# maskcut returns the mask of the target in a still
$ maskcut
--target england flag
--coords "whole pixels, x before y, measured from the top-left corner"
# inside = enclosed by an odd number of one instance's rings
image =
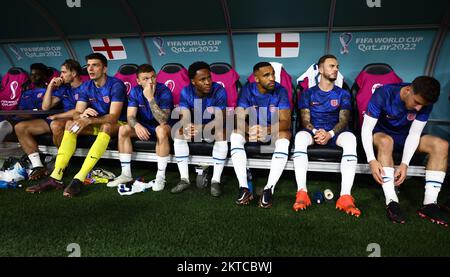
[[[258,55],[259,57],[278,58],[291,58],[298,57],[299,53],[300,43],[300,38],[298,33],[267,33],[263,34],[257,34],[257,43]]]
[[[103,38],[105,39],[90,39],[89,41],[93,52],[96,52],[101,53],[106,56],[108,60],[120,60],[127,59],[127,56],[125,48],[120,38],[107,39]]]

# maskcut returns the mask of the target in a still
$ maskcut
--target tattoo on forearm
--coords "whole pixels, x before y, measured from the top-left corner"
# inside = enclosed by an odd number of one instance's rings
[[[313,130],[314,128],[314,127],[311,122],[311,118],[310,111],[309,109],[301,109],[301,122],[303,127],[308,129]]]
[[[340,110],[339,115],[339,121],[335,126],[333,129],[333,130],[335,134],[339,133],[344,130],[347,126],[349,121],[350,115],[350,111],[348,110]]]
[[[160,124],[166,123],[167,122],[169,117],[170,111],[161,109],[157,104],[154,98],[149,102],[151,110],[154,117]]]
[[[136,124],[138,123],[135,117],[128,117],[127,120],[129,125],[133,128],[135,128]]]

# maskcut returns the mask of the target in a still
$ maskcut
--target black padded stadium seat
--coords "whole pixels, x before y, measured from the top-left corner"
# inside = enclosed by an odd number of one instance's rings
[[[332,162],[340,162],[342,157],[343,150],[341,147],[337,146],[332,146],[314,145],[310,145],[307,150],[308,154],[308,159],[311,161]]]
[[[181,69],[185,67],[181,64],[177,63],[167,63],[161,67],[161,71],[163,71],[169,73],[175,73],[181,70]]]
[[[155,140],[143,141],[136,139],[132,139],[133,149],[133,151],[138,152],[146,152],[155,153],[156,146],[156,142]],[[171,148],[173,148],[173,142],[170,142]],[[171,153],[173,153],[173,150],[171,150]]]
[[[29,73],[22,68],[20,67],[13,67],[9,69],[8,72],[10,74],[16,75],[19,74],[23,73],[27,74]]]
[[[77,148],[84,148],[89,149],[92,145],[96,139],[96,136],[78,136],[77,141]],[[39,145],[54,146],[55,146],[52,139],[52,135],[50,134],[46,134],[35,137]],[[118,139],[119,138],[115,137],[111,139],[107,149],[111,150],[117,150],[118,144]]]
[[[138,65],[136,64],[122,64],[117,71],[124,75],[129,75],[136,74],[138,67]]]
[[[218,62],[214,63],[211,63],[210,65],[211,71],[215,73],[216,74],[224,74],[231,70],[232,68],[232,66],[230,64],[222,62]]]

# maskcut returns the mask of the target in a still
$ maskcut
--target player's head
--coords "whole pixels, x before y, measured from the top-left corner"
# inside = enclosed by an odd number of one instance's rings
[[[410,110],[414,109],[418,111],[424,106],[432,104],[438,101],[440,93],[440,83],[435,78],[427,76],[420,76],[415,78],[410,86],[405,87],[406,92],[406,96],[404,100],[406,108]]]
[[[30,81],[34,84],[39,87],[44,87],[48,77],[50,76],[50,71],[48,67],[42,63],[34,63],[30,65]]]
[[[197,61],[190,65],[188,69],[188,74],[191,81],[192,85],[194,85],[196,89],[199,93],[206,94],[210,92],[212,84],[210,65],[205,62],[201,61]]]
[[[79,77],[81,73],[81,67],[78,61],[72,59],[68,59],[64,61],[64,62],[61,66],[61,72],[60,76],[63,80],[64,84],[70,84],[77,76]]]
[[[95,81],[98,80],[106,75],[107,71],[107,67],[108,63],[106,58],[103,54],[99,53],[94,53],[87,55],[85,58],[87,65],[87,69],[90,79]]]
[[[339,69],[339,64],[336,57],[334,55],[329,54],[322,56],[319,60],[317,64],[318,64],[319,71],[322,77],[323,78],[330,81],[330,82],[334,82],[337,78],[338,73]]]
[[[253,68],[253,72],[255,80],[258,85],[259,90],[263,92],[269,91],[274,89],[275,87],[275,72],[271,64],[267,62],[260,62],[256,64],[255,64]]]
[[[143,64],[139,66],[137,70],[137,83],[143,87],[148,83],[146,82],[156,83],[156,73],[153,67],[149,64]]]

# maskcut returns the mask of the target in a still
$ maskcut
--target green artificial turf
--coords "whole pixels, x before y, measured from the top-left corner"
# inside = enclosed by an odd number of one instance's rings
[[[387,220],[382,189],[376,186],[369,175],[357,175],[353,190],[353,194],[363,215],[358,219],[335,210],[334,203],[313,204],[308,210],[296,213],[292,211],[296,189],[294,171],[285,171],[276,188],[272,209],[259,209],[256,202],[246,207],[238,207],[234,202],[237,196],[238,185],[233,168],[226,168],[222,176],[225,185],[224,194],[219,198],[210,197],[209,188],[198,190],[195,186],[195,173],[192,167],[190,172],[193,185],[189,190],[177,195],[171,194],[170,190],[178,181],[178,171],[176,165],[168,165],[166,188],[161,192],[148,191],[130,196],[120,196],[115,189],[95,184],[84,187],[81,195],[73,199],[64,199],[60,190],[37,194],[26,193],[23,188],[0,190],[0,256],[68,256],[67,246],[71,243],[80,244],[81,256],[197,256],[202,257],[231,256],[248,257],[281,256],[368,256],[367,246],[371,243],[379,243],[382,256],[450,256],[450,241],[449,230],[420,218],[415,212],[423,200],[424,184],[421,178],[409,178],[402,186],[399,197],[402,207],[409,220],[405,225],[394,224]],[[308,188],[311,196],[314,191],[329,188],[338,196],[340,187],[340,175],[331,173],[308,173]],[[148,180],[154,179],[156,169],[156,163],[132,162],[134,176],[143,176]],[[268,170],[253,170],[255,190],[261,190],[267,180]],[[81,165],[82,160],[74,158],[63,180],[68,184]],[[99,166],[119,174],[120,166],[118,161],[100,161]],[[450,194],[447,181],[440,196],[441,203]],[[25,188],[35,182],[23,182]]]

